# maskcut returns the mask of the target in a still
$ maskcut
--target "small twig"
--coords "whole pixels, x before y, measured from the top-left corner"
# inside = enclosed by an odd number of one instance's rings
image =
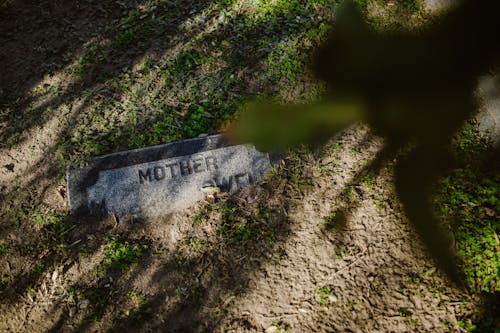
[[[347,269],[348,269],[353,266],[362,259],[363,255],[367,252],[371,245],[370,243],[357,257],[357,258],[347,265],[333,273],[330,277],[330,279],[336,276]]]

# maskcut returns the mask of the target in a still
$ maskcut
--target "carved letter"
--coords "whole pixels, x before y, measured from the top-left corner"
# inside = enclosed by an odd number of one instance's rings
[[[193,169],[195,173],[197,173],[205,171],[205,169],[203,167],[203,160],[202,158],[198,158],[193,160]]]
[[[188,160],[186,161],[180,161],[179,166],[180,166],[181,174],[184,175],[190,174],[192,173],[192,169],[190,165],[190,161]]]
[[[151,172],[151,168],[148,168],[145,174],[142,170],[139,170],[139,180],[142,185],[146,179],[147,180],[151,182],[152,180]]]
[[[177,176],[177,175],[175,171],[174,167],[177,166],[177,163],[172,163],[170,164],[166,164],[166,167],[170,169],[170,174],[172,179],[173,178]]]
[[[153,168],[154,177],[157,181],[161,180],[165,178],[165,170],[163,166],[157,166]]]
[[[211,165],[213,168],[213,170],[217,170],[218,169],[217,160],[215,157],[211,156],[205,158],[207,167],[207,170],[212,170]]]

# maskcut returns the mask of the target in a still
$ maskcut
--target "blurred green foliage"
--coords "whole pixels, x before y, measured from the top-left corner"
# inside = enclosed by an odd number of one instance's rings
[[[328,91],[323,101],[312,105],[280,105],[263,101],[249,104],[246,111],[229,134],[237,140],[252,141],[261,149],[277,150],[302,143],[320,144],[357,120],[367,122],[376,133],[386,138],[388,151],[397,152],[403,150],[395,167],[395,182],[397,193],[411,222],[433,255],[437,263],[455,282],[462,284],[462,272],[458,270],[449,237],[440,227],[438,219],[429,204],[436,182],[457,164],[449,149],[451,138],[477,110],[474,92],[478,77],[494,69],[500,58],[500,44],[492,37],[500,34],[500,21],[497,16],[500,9],[500,2],[486,0],[464,1],[427,27],[414,31],[402,30],[380,31],[367,23],[358,4],[353,1],[344,1],[339,7],[329,39],[316,53],[314,68],[317,76],[326,82]]]

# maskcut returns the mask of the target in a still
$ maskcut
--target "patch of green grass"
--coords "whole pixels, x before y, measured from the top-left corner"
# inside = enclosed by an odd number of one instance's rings
[[[231,6],[239,2],[241,0],[215,0],[214,3],[217,6],[223,7],[222,8]]]
[[[136,10],[137,11],[132,11],[123,21],[123,25],[129,25],[135,23],[140,16],[140,12]]]
[[[2,275],[2,277],[0,279],[0,290],[4,289],[11,281],[11,277],[7,275]]]
[[[74,229],[75,225],[71,222],[67,211],[55,211],[44,205],[40,205],[35,208],[35,212],[30,215],[30,222],[37,225],[42,226],[45,236],[44,238],[45,244],[43,245],[53,251],[55,250],[61,254],[78,242],[68,244],[68,235],[70,231]]]
[[[79,292],[78,290],[74,293],[78,295],[78,299],[83,300],[88,300],[93,308],[93,320],[99,321],[105,308],[113,299],[116,293],[112,288],[103,286],[97,287],[91,287]]]
[[[135,32],[131,29],[127,29],[120,34],[112,41],[111,46],[114,49],[118,51],[123,50],[129,47],[130,47],[133,42],[137,37]]]
[[[234,244],[243,243],[252,240],[258,241],[263,240],[271,246],[275,244],[276,240],[276,227],[273,223],[271,213],[264,204],[260,204],[258,210],[254,216],[242,216],[236,207],[224,206],[219,208],[223,214],[223,223],[217,227],[217,233],[222,236],[228,244]]]
[[[417,283],[421,282],[421,278],[419,274],[415,272],[411,272],[406,278],[406,283],[409,285],[413,285]]]
[[[326,230],[330,230],[336,227],[337,226],[336,219],[337,213],[336,211],[332,211],[328,216],[324,217],[323,218],[323,228]]]
[[[193,218],[193,223],[196,224],[194,225],[199,224],[207,220],[208,219],[208,215],[209,211],[202,211],[204,212],[199,212],[195,214]],[[207,207],[211,207],[211,205],[207,206]],[[212,208],[208,208],[210,209]]]
[[[206,133],[210,129],[211,121],[208,117],[208,115],[203,105],[198,105],[196,106],[192,106],[189,110],[189,112],[184,121],[183,132],[185,137],[193,137],[202,133]]]
[[[415,24],[424,23],[426,18],[421,2],[417,0],[404,0],[400,1],[382,0],[355,0],[364,15],[366,15],[368,20],[376,29],[391,30],[414,28]],[[376,8],[376,11],[371,11],[370,8]]]
[[[208,240],[207,238],[203,238],[191,237],[189,241],[189,246],[193,248],[200,248],[205,246],[208,244]]]
[[[481,174],[465,169],[458,169],[442,180],[435,200],[439,216],[443,219],[446,228],[454,239],[458,253],[463,259],[463,267],[467,276],[469,285],[475,289],[489,292],[500,291],[500,244],[499,240],[500,228],[498,216],[500,209],[499,199],[500,187],[500,176],[496,174]]]
[[[7,247],[3,244],[0,244],[0,255],[5,255],[9,252]]]
[[[111,43],[111,47],[117,51],[122,50],[127,48],[131,45],[133,41],[137,39],[136,33],[131,29],[127,29],[118,35]]]
[[[175,122],[173,117],[171,115],[167,114],[160,120],[153,124],[153,128],[152,133],[147,140],[147,144],[154,144],[165,143],[169,142],[174,141],[180,137],[180,133]]]
[[[32,268],[31,271],[34,275],[41,277],[45,271],[45,264],[42,262],[44,261],[37,261]]]
[[[488,139],[480,134],[476,122],[470,119],[452,139],[451,147],[451,151],[458,160],[461,165],[468,166],[474,166],[484,161],[490,157],[491,143]]]
[[[299,76],[304,74],[304,60],[302,59],[297,46],[297,42],[293,40],[286,40],[278,44],[278,45],[272,53],[268,57],[267,64],[270,68],[272,77],[295,81]]]
[[[254,229],[251,223],[247,223],[243,222],[238,224],[229,222],[230,223],[225,223],[216,230],[221,234],[222,234],[229,244],[233,244],[241,242],[246,241],[254,237],[255,235]]]
[[[136,134],[133,127],[129,127],[128,144],[128,148],[137,148],[149,145],[153,145],[171,142],[184,138],[194,137],[200,134],[210,132],[214,124],[213,115],[206,109],[211,107],[205,103],[197,105],[190,105],[186,111],[186,115],[180,119],[176,120],[173,115],[174,111],[168,112],[150,126],[150,133],[142,131]],[[182,127],[178,126],[182,123]]]
[[[98,52],[98,48],[96,45],[92,45],[85,51],[84,55],[79,58],[76,66],[72,72],[76,75],[83,75],[88,69],[90,65],[96,61]]]
[[[184,255],[180,253],[176,253],[173,258],[174,263],[176,267],[177,268],[183,272],[188,272],[193,266],[193,261],[188,258]]]
[[[318,298],[320,304],[324,306],[327,306],[337,301],[337,298],[329,287],[325,286],[320,288],[316,291],[316,294]]]
[[[131,291],[127,293],[127,295],[131,300],[133,304],[133,314],[136,319],[140,319],[146,315],[149,309],[149,303],[146,297],[147,296],[142,295],[142,294]]]
[[[139,260],[143,255],[146,248],[147,250],[147,245],[139,243],[132,243],[117,236],[107,238],[107,243],[104,252],[104,263],[107,265],[113,265],[120,269],[128,269],[132,265],[137,264]]]
[[[400,307],[398,310],[399,314],[403,317],[409,317],[413,315],[413,312],[408,309],[409,308],[404,307]]]
[[[323,230],[328,231],[335,229],[339,230],[340,229],[345,228],[346,224],[347,214],[345,213],[347,212],[342,209],[338,209],[334,211],[331,211],[329,215],[325,217],[323,217]]]
[[[270,325],[276,327],[276,329],[275,333],[286,333],[286,330],[285,325],[284,325],[280,322],[274,322]]]
[[[451,148],[460,163],[460,167],[452,171],[438,183],[434,198],[435,210],[438,217],[443,221],[444,227],[453,239],[457,252],[462,259],[462,267],[466,275],[467,281],[470,287],[477,292],[482,291],[492,293],[500,290],[500,225],[499,221],[500,203],[499,197],[500,189],[500,174],[489,165],[484,165],[487,157],[491,158],[489,144],[477,133],[477,129],[473,123],[468,123],[453,140]]]
[[[369,190],[373,190],[375,188],[376,184],[376,180],[374,176],[372,175],[367,175],[362,179],[360,183],[364,186]]]
[[[52,243],[52,249],[56,244],[58,250],[62,253],[77,243],[68,244],[68,233],[73,230],[75,226],[69,219],[68,212],[59,212],[52,216],[51,223],[47,227],[48,234],[50,239]]]
[[[291,175],[291,180],[296,188],[305,190],[313,188],[314,186],[310,177],[305,177],[303,174],[302,170],[296,169],[294,169]]]
[[[210,60],[210,57],[203,52],[198,50],[192,49],[191,50],[187,50],[179,54],[175,60],[168,65],[169,70],[173,75],[177,75],[185,73],[192,71],[196,69],[200,66],[206,63]]]
[[[457,325],[462,328],[469,332],[474,332],[476,330],[477,326],[470,322],[465,322],[461,320],[457,322]]]

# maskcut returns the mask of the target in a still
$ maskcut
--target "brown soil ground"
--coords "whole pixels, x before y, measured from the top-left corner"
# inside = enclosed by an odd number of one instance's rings
[[[381,140],[371,135],[366,127],[356,125],[320,152],[303,154],[283,163],[278,173],[255,187],[231,197],[220,197],[187,211],[156,221],[142,222],[109,220],[84,226],[79,223],[73,236],[95,251],[64,263],[42,278],[31,292],[21,295],[8,293],[2,305],[2,330],[34,332],[55,331],[103,331],[242,332],[261,332],[273,325],[288,332],[438,332],[461,331],[457,323],[471,314],[475,307],[466,292],[453,288],[436,269],[405,220],[392,188],[390,163],[378,169],[372,162],[383,146]],[[137,266],[125,271],[110,268],[104,275],[96,268],[103,259],[104,235],[115,235],[149,245]],[[239,225],[247,225],[273,233],[271,238],[262,233],[246,239],[232,241],[218,231],[229,218]],[[334,211],[346,217],[331,229],[325,227],[325,218]],[[94,291],[76,295],[71,291],[79,289]],[[299,174],[298,181],[290,174]]]
[[[37,85],[51,84],[51,80],[65,80],[64,76],[46,76],[71,63],[64,54],[105,31],[108,23],[121,16],[127,5],[119,3],[86,6],[82,3],[25,1],[0,1],[0,101],[2,109],[0,128],[4,139],[13,123],[25,128],[15,145],[0,143],[1,245],[7,248],[0,259],[1,279],[0,332],[279,332],[465,332],[464,326],[481,311],[479,303],[466,291],[452,286],[436,268],[405,218],[392,186],[393,157],[387,159],[384,153],[384,143],[362,124],[352,127],[316,151],[293,151],[273,174],[252,188],[232,196],[217,196],[190,209],[155,221],[116,220],[90,221],[71,221],[71,228],[64,232],[66,247],[49,250],[53,230],[46,226],[27,227],[15,221],[24,211],[17,208],[42,204],[57,212],[67,212],[66,191],[59,181],[64,172],[55,158],[56,145],[61,133],[60,116],[43,118],[43,114],[16,113],[6,106],[16,96],[29,96],[28,90]],[[125,268],[106,263],[112,238],[142,249],[138,261]],[[66,96],[74,93],[81,85],[64,83]],[[23,110],[22,104],[28,102],[22,98],[15,110]],[[83,101],[75,97],[72,111]],[[39,13],[36,20],[25,13]]]

